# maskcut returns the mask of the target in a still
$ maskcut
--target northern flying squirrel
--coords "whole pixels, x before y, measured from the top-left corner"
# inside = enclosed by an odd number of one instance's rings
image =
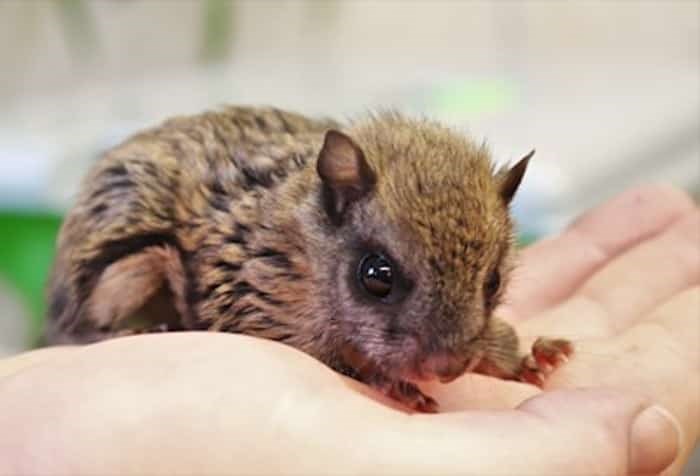
[[[539,338],[530,354],[522,355],[512,326],[492,315],[510,275],[515,244],[509,206],[526,170],[531,153],[511,168],[494,169],[487,148],[433,121],[410,119],[395,112],[372,113],[347,125],[268,107],[228,107],[218,111],[176,118],[136,135],[104,154],[85,178],[76,203],[66,217],[59,236],[57,255],[49,286],[49,312],[45,341],[50,344],[91,342],[120,335],[161,330],[207,330],[248,334],[286,343],[420,411],[436,411],[437,403],[414,384],[433,377],[447,382],[469,371],[541,384],[547,371],[572,351],[569,341]]]

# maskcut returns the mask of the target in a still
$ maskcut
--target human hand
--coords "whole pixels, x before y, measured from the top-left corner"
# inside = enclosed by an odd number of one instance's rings
[[[632,422],[652,400],[627,394],[650,376],[637,375],[632,385],[619,385],[623,392],[569,390],[545,393],[523,402],[536,391],[530,386],[471,376],[432,392],[447,410],[478,406],[503,410],[408,416],[364,397],[381,398],[359,383],[342,378],[301,353],[271,342],[224,334],[176,334],[119,339],[79,349],[54,349],[27,365],[27,357],[4,363],[15,375],[0,382],[0,409],[12,408],[11,412],[0,410],[0,428],[18,428],[0,435],[0,463],[5,462],[8,472],[133,473],[328,473],[376,474],[380,472],[406,474],[474,473],[481,474],[616,474],[654,472],[664,467],[676,453],[674,427],[652,410],[637,428],[637,439],[629,437]],[[666,228],[673,217],[681,214],[681,200],[676,196],[676,204],[665,211],[644,209],[651,225],[620,237],[611,248],[621,250]],[[517,315],[535,314],[553,306],[547,304]],[[529,295],[517,286],[512,302]],[[566,367],[552,376],[552,383],[564,377]],[[586,349],[580,349],[570,366],[577,365]],[[569,269],[576,268],[582,276],[583,264],[572,263]],[[533,302],[542,295],[530,292]],[[592,272],[591,260],[582,261]],[[525,323],[536,328],[537,319]],[[38,381],[45,392],[35,391]],[[600,216],[601,209],[588,217]],[[555,284],[567,282],[562,276]]]
[[[424,475],[429,474],[627,474],[630,468],[649,468],[649,457],[643,450],[652,447],[654,464],[663,468],[675,455],[675,426],[643,398],[605,391],[567,391],[547,393],[506,412],[474,411],[432,415],[408,415],[374,400],[382,398],[363,385],[335,374],[314,359],[281,344],[233,334],[175,333],[121,338],[81,348],[50,349],[0,382],[0,474],[358,474]]]
[[[546,391],[584,387],[603,387],[636,392],[668,408],[682,424],[684,439],[680,456],[668,474],[679,473],[697,442],[700,422],[700,285],[700,215],[696,206],[683,194],[665,187],[646,187],[630,191],[583,216],[560,236],[536,244],[524,252],[523,265],[511,288],[508,305],[498,311],[515,323],[520,334],[533,339],[539,335],[567,338],[575,342],[576,349],[571,361],[552,374],[546,384]],[[526,399],[542,393],[533,387],[469,375],[450,386],[427,389],[448,409],[483,408],[497,409],[513,408]]]

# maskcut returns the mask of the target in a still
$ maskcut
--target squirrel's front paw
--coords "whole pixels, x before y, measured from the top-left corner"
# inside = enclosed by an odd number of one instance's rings
[[[543,386],[546,379],[554,370],[567,361],[569,356],[573,353],[573,345],[570,341],[563,339],[558,339],[538,338],[532,346],[531,353],[524,357],[522,361],[519,373],[519,378],[521,381],[533,384],[539,387]]]
[[[379,388],[384,394],[397,401],[409,408],[415,411],[425,413],[436,413],[438,410],[438,404],[434,399],[426,395],[413,383],[402,381],[396,381],[390,382],[388,381]]]

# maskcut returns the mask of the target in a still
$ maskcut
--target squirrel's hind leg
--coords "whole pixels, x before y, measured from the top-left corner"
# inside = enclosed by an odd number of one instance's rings
[[[170,246],[151,246],[123,258],[111,264],[101,273],[85,306],[85,319],[89,321],[90,327],[107,330],[114,335],[124,335],[148,332],[155,332],[183,328],[182,318],[186,316],[185,289],[185,276],[179,253]]]

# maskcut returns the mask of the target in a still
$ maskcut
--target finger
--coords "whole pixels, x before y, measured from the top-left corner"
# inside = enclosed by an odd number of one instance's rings
[[[560,309],[523,323],[522,332],[530,337],[543,333],[576,339],[604,337],[613,335],[625,329],[670,297],[700,282],[700,211],[696,210],[682,219],[661,235],[640,244],[615,259],[588,281],[575,296],[565,303]]]
[[[49,348],[44,348],[30,351],[0,360],[0,378],[8,377],[13,374],[34,365],[40,364],[48,360],[52,360],[71,353],[76,348],[68,347],[53,347]]]
[[[684,434],[686,443],[682,448],[681,456],[669,470],[667,474],[679,474],[693,452],[693,442],[697,440],[700,435],[700,347],[698,343],[700,339],[700,288],[696,287],[675,297],[653,313],[643,324],[647,323],[660,325],[671,338],[665,348],[674,357],[684,360],[689,369],[682,387],[685,393],[696,398],[694,405],[691,401],[682,412],[682,404],[677,405],[679,418],[686,422]]]
[[[640,323],[643,324],[655,324],[661,326],[664,332],[669,334],[678,345],[675,351],[681,353],[690,365],[700,369],[700,325],[700,287],[694,287],[675,296],[657,309]]]
[[[609,314],[608,327],[612,333],[619,332],[666,300],[683,290],[700,282],[700,209],[686,216],[667,231],[655,239],[647,241],[632,249],[613,261],[596,275],[582,289],[581,296],[598,303]]]
[[[521,255],[521,265],[516,270],[501,314],[512,319],[525,318],[554,306],[570,296],[579,286],[608,261],[630,247],[659,233],[680,217],[695,209],[692,200],[683,192],[673,187],[660,185],[649,185],[627,191],[610,201],[588,212],[572,224],[559,236],[541,241],[525,249]]]
[[[609,391],[569,390],[542,394],[522,404],[518,410],[502,412],[471,412],[415,418],[406,423],[400,439],[394,443],[401,450],[399,454],[388,452],[382,459],[393,458],[394,474],[409,474],[570,475],[601,475],[655,473],[667,467],[676,456],[678,443],[677,423],[661,411],[649,410],[644,400]]]
[[[700,434],[700,351],[697,344],[700,340],[700,286],[676,295],[632,328],[610,339],[578,342],[576,353],[567,364],[551,375],[548,385],[554,388],[576,387],[593,385],[611,387],[644,395],[651,401],[659,402],[673,414],[681,424],[683,438],[679,458],[672,469],[676,475],[688,458]]]
[[[448,384],[444,384],[436,382],[431,382],[420,386],[425,393],[436,399],[439,404],[439,411],[443,413],[457,412],[476,409],[483,410],[507,410],[514,409],[524,401],[539,394],[542,391],[535,386],[515,381],[508,381],[473,373],[468,373]]]

